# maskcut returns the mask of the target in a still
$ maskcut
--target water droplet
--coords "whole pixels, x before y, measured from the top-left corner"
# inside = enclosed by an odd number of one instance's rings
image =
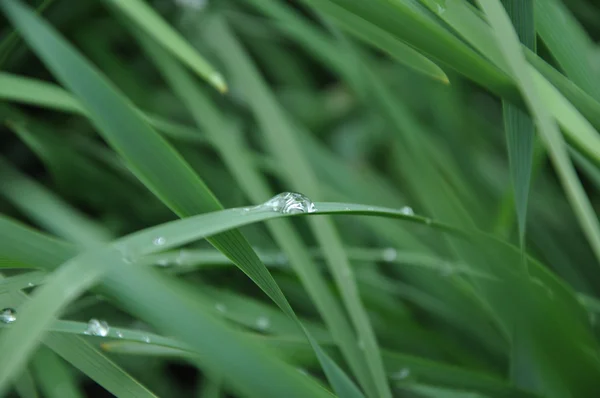
[[[267,330],[270,326],[270,319],[265,316],[261,316],[256,319],[256,327],[261,330]]]
[[[392,248],[387,248],[385,249],[384,249],[382,254],[383,260],[387,262],[391,262],[395,261],[397,257],[397,253],[396,249]]]
[[[123,338],[123,333],[120,331],[116,331],[116,336],[119,338]]]
[[[28,287],[33,287],[34,285],[34,283],[30,282],[28,283]]]
[[[169,260],[164,258],[162,258],[157,261],[157,265],[161,267],[165,267],[169,266]]]
[[[402,368],[397,372],[393,374],[393,377],[396,379],[405,379],[410,376],[410,369],[408,368]]]
[[[374,208],[372,207],[368,207],[367,210],[370,211],[374,211]]]
[[[153,244],[157,246],[161,246],[165,244],[166,243],[166,239],[165,238],[161,236],[162,237],[157,237],[153,240]]]
[[[438,3],[437,6],[437,13],[441,15],[442,14],[447,10],[445,8],[442,4]]]
[[[287,214],[312,213],[316,211],[314,203],[306,196],[302,194],[294,192],[285,192],[277,195],[267,201],[258,207],[267,209],[271,211]]]
[[[108,323],[104,321],[100,321],[93,318],[89,320],[86,331],[84,333],[88,335],[104,337],[108,335],[110,329]]]
[[[143,340],[146,343],[150,343],[151,341],[150,337],[149,336],[145,336],[144,335]]]
[[[403,215],[413,216],[414,214],[414,212],[412,208],[408,206],[405,206],[401,208],[400,211]]]
[[[226,304],[221,303],[217,303],[215,304],[215,308],[218,312],[222,313],[224,313],[228,310],[227,309],[225,305]]]
[[[12,308],[4,308],[0,313],[0,322],[7,324],[9,324],[14,323],[17,319],[16,310]]]

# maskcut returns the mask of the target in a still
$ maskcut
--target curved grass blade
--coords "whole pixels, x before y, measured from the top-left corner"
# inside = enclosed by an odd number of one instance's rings
[[[30,218],[51,231],[71,241],[84,246],[91,246],[103,242],[109,241],[110,235],[103,229],[97,227],[75,209],[66,204],[43,186],[23,175],[0,156],[0,194]]]
[[[107,390],[117,396],[129,396],[143,398],[155,398],[157,397],[131,376],[104,355],[81,338],[77,336],[71,336],[58,333],[50,333],[43,337],[42,342],[53,351]],[[7,305],[18,309],[28,298],[23,292],[13,292],[8,295],[10,301]]]
[[[140,38],[140,40],[168,81],[182,98],[198,125],[203,127],[241,186],[253,200],[258,201],[273,195],[265,178],[256,171],[250,158],[247,156],[242,142],[238,140],[218,112],[201,92],[193,89],[194,83],[186,73],[154,46]],[[369,379],[368,371],[356,342],[355,336],[347,319],[335,297],[330,292],[326,281],[308,255],[301,238],[297,234],[288,222],[268,223],[267,225],[279,246],[286,252],[294,268],[340,347],[350,367],[365,390],[374,391]]]
[[[518,222],[519,240],[521,247],[525,249],[525,235],[528,199],[530,188],[531,173],[533,157],[533,148],[534,126],[533,121],[529,115],[510,102],[504,100],[502,104],[507,141],[512,182],[514,193],[515,204]],[[512,20],[513,24],[522,43],[535,52],[535,44],[536,36],[535,29],[533,0],[503,0],[503,4]]]
[[[498,0],[477,0],[485,12],[496,37],[497,43],[514,75],[539,128],[540,133],[546,142],[551,157],[572,205],[579,218],[597,258],[600,260],[600,229],[596,217],[578,178],[569,159],[562,137],[551,115],[541,101],[538,92],[532,83],[525,59],[521,51],[517,35],[512,28],[509,18]],[[534,342],[526,330],[517,324],[520,328],[517,333],[517,339],[523,337],[525,341],[517,341],[512,344],[524,344],[528,346],[529,352],[528,364],[538,385],[534,386],[538,391],[556,396],[569,392],[578,395],[586,395],[598,376],[598,369],[590,369],[586,372],[575,375],[571,369],[571,365],[557,362],[547,362],[540,352],[532,351],[537,344],[541,344],[540,350],[551,348],[543,345],[553,343],[552,335],[542,342]],[[559,374],[563,378],[559,382],[555,379]]]
[[[537,68],[529,67],[531,73],[537,89],[542,92],[541,99],[549,109],[550,113],[556,117],[558,122],[565,131],[565,135],[584,151],[596,164],[600,164],[600,135],[580,113],[585,111],[585,116],[594,122],[596,126],[600,128],[600,105],[580,90],[571,82],[525,47],[523,47],[528,60]],[[468,42],[508,74],[512,73],[494,38],[493,33],[485,22],[468,4],[461,0],[420,0],[425,4],[442,19],[462,36]],[[576,109],[569,100],[578,105]],[[509,95],[506,99],[513,100]],[[570,99],[565,98],[561,92]]]
[[[598,101],[600,101],[600,86],[598,82],[598,72],[592,61],[592,55],[594,44],[578,21],[561,1],[553,0],[535,0],[535,5],[537,29],[542,39],[567,76],[582,89]]]
[[[343,9],[347,12],[361,18],[374,26],[387,32],[394,37],[404,42],[428,56],[447,65],[462,74],[495,92],[500,92],[506,95],[516,97],[516,92],[508,77],[497,68],[466,45],[445,28],[416,8],[413,2],[406,0],[391,1],[377,0],[366,3],[355,0],[304,0],[305,3],[329,16],[334,16],[337,10]]]
[[[10,55],[10,54],[19,41],[19,38],[16,31],[13,30],[4,38],[0,44],[0,67],[4,66]],[[41,13],[55,0],[44,0],[36,9],[36,13]]]
[[[117,0],[103,0],[121,14],[125,16],[161,45],[221,92],[227,92],[227,86],[221,74],[214,69],[190,44],[157,13],[148,4],[141,0],[129,0],[125,2]]]
[[[162,201],[177,214],[182,217],[223,208],[204,183],[170,145],[146,124],[134,110],[132,104],[107,82],[97,70],[65,41],[44,21],[38,18],[25,6],[16,0],[8,0],[0,4],[7,16],[60,81],[73,92],[88,111],[90,118],[103,136],[128,162],[133,173]],[[275,281],[239,231],[228,231],[208,239],[214,246],[223,252],[287,313],[293,316],[293,311]]]
[[[4,72],[0,72],[0,99],[62,111],[87,116],[89,115],[86,110],[79,101],[65,90],[51,83],[22,76],[15,75]],[[200,132],[183,125],[167,120],[155,115],[147,114],[138,109],[135,110],[151,125],[171,138],[192,142],[202,142],[204,140]]]
[[[353,14],[339,7],[332,6],[327,8],[328,15],[338,23],[344,29],[350,32],[360,39],[387,53],[399,62],[415,71],[448,84],[448,78],[441,68],[432,61],[420,53],[376,26]],[[277,3],[255,1],[250,2],[256,7],[262,9],[269,14],[276,15],[286,22],[282,29],[292,29],[297,32],[304,31],[303,24],[296,20],[300,17],[287,10],[285,6]],[[325,43],[321,42],[316,45],[321,46],[327,45],[333,50],[328,56],[339,57],[340,53],[328,39]]]
[[[290,184],[298,189],[311,195],[318,195],[317,176],[299,148],[298,138],[294,131],[295,127],[283,112],[264,82],[258,71],[228,28],[224,21],[214,18],[209,25],[209,33],[219,38],[216,49],[236,78],[236,83],[241,84],[246,94],[255,99],[249,103],[264,132],[269,148],[278,159]],[[383,371],[378,344],[368,316],[359,296],[357,287],[348,261],[343,249],[338,232],[332,222],[327,219],[309,220],[312,230],[323,248],[329,267],[359,339],[364,345],[364,354],[379,397],[391,397],[391,392]]]
[[[68,369],[63,361],[62,361],[51,351],[42,347],[37,352],[32,362],[32,366],[41,391],[44,397],[51,398],[84,398],[83,392],[79,390],[77,383],[72,374]]]
[[[69,300],[69,296],[76,295],[78,290],[86,288],[91,284],[112,266],[106,255],[112,257],[116,263],[123,261],[123,254],[115,248],[126,251],[129,261],[139,255],[155,253],[164,249],[181,245],[202,237],[206,232],[217,233],[225,229],[234,228],[250,223],[285,216],[279,213],[259,211],[249,212],[242,209],[231,209],[202,215],[169,223],[133,234],[118,241],[103,251],[102,260],[94,257],[92,252],[79,257],[90,259],[79,264],[77,260],[69,263],[78,265],[73,272],[63,271],[53,276],[54,283],[47,285],[56,290],[60,300]],[[4,257],[11,258],[27,263],[39,262],[38,267],[49,262],[57,264],[72,256],[73,249],[56,243],[31,232],[0,219],[0,231],[2,235],[0,242],[0,254]],[[165,319],[157,308],[163,308],[154,295],[163,288],[145,290],[133,285],[140,285],[140,280],[136,280],[137,271],[145,269],[126,265],[117,272],[112,272],[113,277],[105,281],[104,286],[110,285],[113,293],[131,295],[132,288],[137,289],[137,294],[144,296],[147,300],[137,302],[136,296],[124,301],[124,305],[130,305],[133,313],[141,311],[139,306],[147,306],[151,314],[144,312],[145,316],[153,316],[158,327],[166,327],[156,319]],[[9,361],[14,367],[23,356],[18,354],[14,357],[15,351],[23,353],[23,341],[20,345],[3,346],[9,334],[32,336],[32,327],[34,335],[41,332],[39,321],[52,323],[52,315],[47,313],[49,303],[62,307],[56,296],[50,301],[40,292],[36,299],[30,302],[41,306],[45,313],[32,315],[29,311],[23,310],[20,322],[0,341],[7,357],[0,358],[0,369],[7,369],[1,365]],[[326,213],[383,215],[422,223],[443,231],[449,231],[463,235],[465,233],[421,217],[409,216],[398,210],[360,205],[317,203],[317,208]],[[40,257],[38,249],[33,251],[14,244],[8,238],[29,241],[37,248],[49,247],[50,252]],[[204,342],[199,340],[186,329],[184,341],[192,346],[202,346]],[[147,282],[153,286],[162,280],[153,274],[144,273],[150,276]],[[157,236],[165,237],[164,245],[156,246],[154,242]],[[561,287],[550,284],[551,279],[544,279],[558,295]],[[170,333],[177,335],[178,324],[169,326]],[[35,321],[29,325],[24,320],[28,317]],[[63,286],[70,286],[72,290],[65,292]],[[125,271],[130,273],[125,279],[123,275]],[[176,292],[168,289],[165,292]],[[535,275],[542,277],[544,273]]]

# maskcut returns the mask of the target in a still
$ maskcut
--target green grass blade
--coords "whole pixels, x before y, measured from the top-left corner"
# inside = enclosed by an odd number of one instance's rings
[[[52,350],[111,393],[117,396],[128,396],[144,398],[155,398],[156,396],[103,354],[80,337],[76,336],[62,335],[58,333],[50,333],[43,337],[42,342]],[[21,292],[13,292],[9,294],[10,303],[6,306],[18,308],[27,300],[27,296]],[[61,252],[60,246],[54,246],[58,253]],[[54,386],[57,386],[56,379],[54,379]]]
[[[92,223],[75,209],[64,203],[51,192],[41,185],[25,176],[0,157],[0,193],[16,207],[33,220],[54,233],[71,241],[84,246],[89,246],[108,241],[110,236],[106,231]]]
[[[63,89],[53,84],[42,81],[3,72],[0,72],[0,99],[62,111],[87,116],[87,111],[76,98]],[[144,119],[151,125],[171,138],[185,141],[196,142],[202,142],[203,138],[200,132],[194,130],[186,126],[137,110]]]
[[[555,0],[535,0],[535,5],[537,29],[542,39],[560,66],[569,78],[582,89],[598,101],[600,101],[600,86],[597,82],[599,75],[596,67],[593,62],[592,53],[594,49],[594,44],[585,31],[563,2]]]
[[[585,116],[596,122],[597,126],[600,126],[598,118],[600,114],[600,108],[592,98],[583,94],[570,82],[537,57],[531,51],[525,50],[526,55],[540,71],[530,68],[538,90],[543,91],[541,99],[549,110],[556,118],[568,137],[580,147],[585,148],[585,152],[595,163],[600,164],[600,136],[589,123],[579,112],[586,110]],[[466,40],[508,74],[512,73],[495,40],[492,32],[489,27],[472,8],[462,0],[421,0],[433,10],[444,10],[437,15],[451,26]],[[568,101],[554,85],[570,97]],[[552,76],[552,85],[544,76]],[[569,100],[578,105],[576,109]],[[512,100],[512,96],[504,98]]]
[[[496,92],[501,92],[507,95],[515,95],[514,87],[506,75],[466,45],[434,20],[419,10],[411,0],[396,0],[392,2],[385,0],[378,0],[367,3],[356,0],[329,0],[323,1],[303,0],[308,4],[327,15],[332,16],[330,10],[336,8],[342,8],[385,31],[432,58],[445,64],[460,73]]]
[[[340,7],[325,2],[320,5],[322,10],[344,29],[350,32],[358,38],[386,52],[396,60],[415,71],[445,83],[449,83],[446,75],[440,67],[426,57],[385,31]],[[298,17],[290,15],[285,12],[282,5],[274,4],[268,4],[254,1],[254,4],[284,18],[288,21],[292,21]],[[302,25],[296,21],[292,26],[297,31],[302,28]]]
[[[225,162],[249,197],[256,201],[261,201],[273,195],[265,179],[255,169],[251,160],[245,153],[243,143],[234,138],[233,132],[209,101],[200,91],[193,89],[194,83],[178,65],[172,62],[156,48],[142,39],[142,43],[170,84],[181,97],[198,124],[205,130],[221,154]],[[357,348],[351,328],[341,308],[327,288],[327,284],[314,264],[307,255],[301,239],[288,222],[277,222],[267,224],[277,242],[286,252],[303,283],[339,344],[341,349],[361,384],[368,386],[368,372],[361,358],[361,353]],[[224,130],[232,134],[223,134]]]
[[[525,235],[528,199],[530,187],[531,173],[533,154],[533,145],[534,127],[533,120],[524,112],[516,106],[507,101],[503,101],[503,111],[509,157],[517,218],[518,219],[519,241],[523,248],[525,244]],[[535,51],[535,43],[536,39],[534,15],[534,5],[532,0],[503,0],[503,3],[521,41],[525,46]]]
[[[32,362],[32,366],[41,391],[44,397],[51,398],[83,398],[84,394],[79,389],[76,381],[64,362],[50,350],[41,347],[36,354]]]
[[[37,390],[36,384],[30,371],[26,368],[16,379],[14,383],[14,388],[18,396],[22,398],[38,398],[39,396]]]
[[[221,92],[227,92],[227,86],[221,74],[212,67],[190,44],[157,13],[148,4],[141,0],[133,0],[125,2],[116,0],[104,0],[115,10],[130,20],[161,45],[211,84]]]
[[[269,147],[278,159],[288,180],[295,188],[312,196],[318,195],[317,178],[307,160],[299,149],[298,138],[294,131],[295,127],[282,111],[265,84],[262,78],[224,22],[220,20],[212,20],[210,33],[219,38],[217,50],[236,78],[236,83],[240,84],[247,96],[255,99],[250,104],[265,134]],[[328,264],[347,310],[356,330],[359,339],[364,345],[364,353],[379,396],[383,397],[392,396],[384,374],[377,342],[369,320],[358,293],[347,258],[343,250],[338,233],[329,219],[311,220],[311,227],[321,244],[326,255]]]
[[[549,153],[573,207],[596,255],[600,260],[600,230],[597,219],[571,163],[559,130],[551,115],[540,99],[540,94],[532,83],[525,59],[521,51],[518,38],[511,25],[510,20],[498,0],[479,0],[479,3],[485,12],[496,36],[497,43],[514,75],[539,128],[540,133],[545,140]],[[526,344],[531,356],[528,360],[529,366],[534,366],[532,377],[540,384],[534,387],[548,393],[553,390],[552,395],[559,396],[566,391],[579,391],[579,395],[591,387],[594,375],[593,371],[586,375],[577,376],[577,381],[570,379],[564,379],[558,383],[553,379],[559,374],[563,374],[566,365],[555,363],[550,364],[540,363],[544,360],[535,357],[540,354],[531,351],[534,344],[530,339],[529,332],[523,333],[523,326],[517,323],[519,329],[516,336],[519,341],[513,343],[517,345]]]
[[[170,145],[148,126],[134,110],[130,102],[113,87],[83,58],[69,45],[46,23],[38,18],[25,6],[14,0],[9,0],[0,4],[5,12],[30,45],[34,47],[38,54],[56,75],[79,99],[90,114],[90,118],[103,136],[128,162],[132,171],[151,191],[176,213],[182,217],[222,208],[218,201],[204,183]],[[229,231],[221,235],[210,238],[211,243],[229,257],[273,299],[285,311],[291,312],[289,305],[266,268],[260,261],[243,236],[237,231]]]

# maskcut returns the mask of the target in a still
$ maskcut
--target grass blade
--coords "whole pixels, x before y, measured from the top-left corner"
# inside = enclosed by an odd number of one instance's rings
[[[0,99],[66,112],[87,116],[87,111],[76,98],[63,89],[53,84],[42,81],[3,72],[0,72]],[[192,142],[202,142],[203,138],[200,132],[194,130],[186,126],[163,119],[155,115],[150,115],[145,113],[140,110],[137,110],[144,119],[151,125],[171,138],[181,140]]]
[[[485,12],[496,36],[497,43],[514,75],[539,128],[541,134],[548,148],[549,153],[573,207],[580,220],[596,256],[600,261],[600,230],[597,219],[571,163],[561,135],[555,122],[546,108],[540,100],[539,93],[531,81],[526,62],[520,47],[518,37],[511,25],[510,20],[498,0],[479,0],[479,4]],[[535,368],[529,370],[535,373],[534,377],[540,385],[535,387],[546,393],[553,391],[552,395],[559,396],[566,391],[577,391],[581,394],[593,385],[594,372],[584,375],[578,375],[576,380],[563,378],[562,383],[555,383],[554,378],[559,374],[574,377],[573,373],[565,372],[565,365],[554,362],[551,366],[541,363],[542,359],[532,359],[540,354],[530,351],[531,356],[529,364]],[[516,335],[518,339],[525,338],[522,343],[527,344],[529,350],[537,343],[532,342],[527,331],[524,335],[520,328]],[[521,340],[514,343],[520,346]],[[551,369],[557,366],[561,369]],[[517,324],[519,328],[523,327]]]
[[[0,4],[6,14],[28,42],[56,75],[79,99],[89,113],[92,121],[104,137],[128,162],[133,173],[159,198],[177,214],[182,217],[222,208],[218,201],[204,183],[174,149],[142,120],[128,100],[120,95],[100,74],[46,23],[38,18],[25,6],[15,0],[8,0]],[[293,313],[282,293],[265,267],[242,235],[237,231],[229,231],[221,235],[210,238],[211,243],[229,257],[252,279],[286,312]]]
[[[600,102],[600,86],[597,82],[598,75],[597,70],[592,61],[592,53],[594,49],[594,44],[583,28],[561,1],[553,0],[535,0],[535,5],[537,28],[541,38],[566,74],[572,81],[596,100]]]
[[[199,90],[193,90],[194,84],[190,77],[156,48],[142,39],[142,43],[170,84],[181,97],[198,124],[207,132],[241,186],[253,200],[260,201],[273,195],[264,178],[255,169],[251,160],[245,155],[243,143],[234,137],[230,128],[205,96]],[[277,242],[287,253],[295,269],[318,308],[320,313],[337,341],[350,366],[363,386],[368,386],[368,372],[361,359],[361,352],[357,349],[351,327],[337,301],[329,291],[326,282],[308,256],[300,238],[288,222],[269,223],[268,226]],[[223,130],[230,133],[223,135]]]
[[[83,394],[79,389],[75,380],[63,361],[60,360],[52,351],[42,348],[36,354],[32,362],[32,366],[41,391],[44,397],[51,398],[84,398]]]
[[[503,111],[509,157],[516,210],[518,222],[519,238],[520,245],[524,248],[528,198],[529,194],[533,156],[533,148],[534,126],[533,121],[529,115],[508,101],[503,101]],[[521,1],[517,0],[503,0],[504,6],[514,25],[519,38],[524,45],[535,52],[535,45],[536,37],[534,17],[534,5],[532,0]]]
[[[316,175],[300,150],[294,131],[295,126],[289,121],[267,88],[262,78],[243,50],[222,20],[215,19],[210,26],[210,32],[216,37],[220,38],[217,49],[236,78],[236,82],[244,87],[246,95],[261,99],[249,102],[265,134],[268,144],[274,155],[278,157],[289,182],[300,191],[305,192],[312,196],[318,195],[318,187]],[[347,258],[343,250],[338,233],[332,223],[326,219],[311,221],[312,230],[318,238],[327,257],[327,261],[335,281],[342,295],[342,299],[356,330],[359,339],[364,345],[364,352],[375,386],[380,397],[392,396],[384,373],[377,342],[369,320],[358,293]]]
[[[208,62],[198,54],[198,52],[165,21],[148,4],[141,0],[131,0],[126,2],[115,0],[105,0],[105,2],[134,23],[146,33],[193,70],[221,92],[227,92],[227,86],[221,74],[216,71]]]

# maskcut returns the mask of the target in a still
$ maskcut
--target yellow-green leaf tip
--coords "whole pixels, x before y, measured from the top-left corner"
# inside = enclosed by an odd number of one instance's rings
[[[221,93],[225,93],[228,91],[228,87],[226,82],[225,81],[225,80],[221,74],[217,72],[212,72],[208,77],[208,81]]]

